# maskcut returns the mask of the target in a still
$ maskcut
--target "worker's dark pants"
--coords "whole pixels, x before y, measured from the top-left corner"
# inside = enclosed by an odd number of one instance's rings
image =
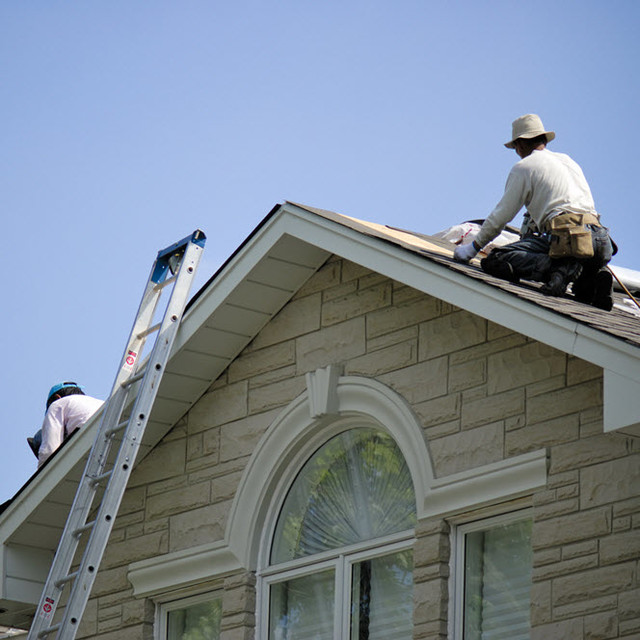
[[[614,246],[606,228],[588,225],[591,229],[594,254],[592,258],[582,260],[570,257],[555,259],[549,257],[550,238],[549,234],[535,234],[527,235],[515,242],[492,250],[488,257],[481,261],[482,268],[489,274],[516,282],[521,278],[534,281],[547,282],[552,272],[561,272],[567,283],[578,280],[584,285],[595,278],[595,274],[609,262],[614,252]]]

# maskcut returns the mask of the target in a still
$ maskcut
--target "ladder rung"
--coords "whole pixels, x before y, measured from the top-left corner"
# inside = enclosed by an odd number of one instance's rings
[[[145,330],[137,334],[138,339],[140,339],[144,338],[153,333],[159,330],[161,326],[161,322],[156,324],[149,327]]]
[[[135,375],[131,376],[124,381],[122,383],[122,387],[126,387],[131,385],[133,384],[144,377],[146,370]]]
[[[126,420],[111,428],[106,430],[105,434],[106,438],[117,432],[123,429],[128,425],[129,421],[130,420]]]
[[[92,528],[95,524],[95,520],[92,521],[85,524],[85,525],[78,528],[73,531],[72,535],[76,537],[77,537],[84,532]]]
[[[172,283],[177,279],[177,275],[172,275],[161,282],[156,284],[154,287],[154,291],[159,291],[161,290]]]
[[[112,475],[113,471],[114,470],[110,470],[110,471],[104,473],[91,479],[90,482],[92,486],[95,486],[99,484],[103,480],[108,478]]]
[[[57,588],[61,588],[62,586],[68,582],[69,582],[77,577],[79,572],[77,571],[67,575],[62,578],[61,578],[54,583]]]
[[[61,622],[56,624],[50,627],[44,629],[38,633],[38,638],[43,638],[50,634],[51,633],[58,630],[61,626]]]

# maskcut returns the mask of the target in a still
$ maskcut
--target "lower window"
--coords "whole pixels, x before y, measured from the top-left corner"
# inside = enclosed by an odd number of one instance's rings
[[[412,550],[406,549],[393,553],[365,559],[361,554],[340,557],[326,563],[326,569],[299,576],[299,570],[291,572],[291,578],[270,583],[269,640],[332,640],[337,637],[359,640],[411,640],[413,630],[413,583]]]
[[[157,637],[163,640],[219,640],[222,610],[222,601],[220,597],[214,598],[207,596],[197,596],[163,604],[160,608],[159,632]]]
[[[457,532],[456,557],[456,639],[473,640],[505,639],[514,640],[527,640],[530,636],[530,597],[532,570],[531,530],[532,524],[531,518],[520,513],[481,521],[459,527]]]

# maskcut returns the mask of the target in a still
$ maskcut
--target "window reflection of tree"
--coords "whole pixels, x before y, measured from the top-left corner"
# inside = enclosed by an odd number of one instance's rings
[[[330,440],[309,459],[296,478],[284,502],[276,528],[271,556],[273,564],[347,547],[412,529],[416,521],[415,497],[412,480],[404,459],[394,440],[384,432],[368,428],[358,428],[344,432]],[[412,634],[412,599],[413,571],[411,550],[404,550],[354,562],[351,571],[350,625],[352,638],[359,640],[410,638]],[[310,574],[305,577],[274,583],[271,590],[270,621],[271,637],[275,640],[292,640],[314,638],[332,638],[332,628],[324,626],[327,619],[333,620],[334,612],[327,609],[335,591],[325,582],[317,579],[320,574]]]
[[[387,434],[370,429],[353,429],[333,438],[310,459],[296,479],[284,505],[276,531],[272,562],[280,562],[380,537],[415,526],[415,501],[412,481],[403,457],[394,441]]]

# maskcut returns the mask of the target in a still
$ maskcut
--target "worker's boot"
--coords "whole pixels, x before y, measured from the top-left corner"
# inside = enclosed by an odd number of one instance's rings
[[[611,311],[613,307],[613,277],[611,273],[608,269],[604,268],[597,272],[595,278],[595,288],[593,298],[591,304],[596,307],[607,311]]]
[[[586,304],[592,304],[595,291],[595,274],[592,273],[588,274],[583,273],[572,285],[572,292],[575,299],[579,302]]]
[[[558,297],[564,294],[570,282],[578,279],[582,271],[582,266],[574,261],[561,264],[555,264],[553,269],[548,276],[540,291],[545,295]]]
[[[569,282],[565,275],[561,271],[556,271],[551,273],[548,280],[541,288],[541,292],[545,295],[558,297],[564,294]]]
[[[608,269],[604,268],[594,273],[584,274],[575,281],[572,286],[572,292],[576,300],[583,303],[592,305],[603,310],[610,311],[613,306],[613,279],[612,275]]]

